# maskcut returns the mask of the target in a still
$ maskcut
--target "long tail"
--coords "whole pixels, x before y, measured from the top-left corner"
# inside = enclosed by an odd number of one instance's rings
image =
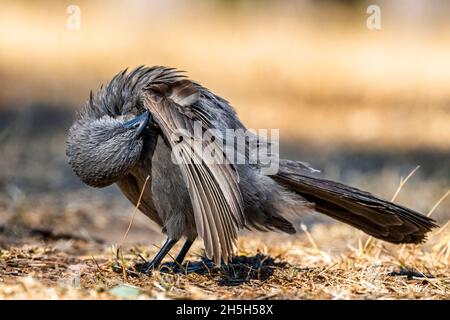
[[[314,177],[303,173],[293,172],[289,170],[281,170],[278,174],[272,177],[280,184],[295,192],[307,200],[315,204],[315,210],[359,229],[374,237],[393,243],[419,243],[424,241],[428,232],[433,228],[438,226],[434,220],[405,207],[378,198],[369,193],[336,182]]]

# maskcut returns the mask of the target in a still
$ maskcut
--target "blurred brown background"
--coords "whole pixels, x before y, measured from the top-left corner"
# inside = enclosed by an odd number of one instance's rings
[[[231,102],[246,125],[251,128],[280,128],[282,156],[308,161],[327,176],[365,189],[391,199],[401,179],[418,165],[422,166],[400,193],[396,201],[426,213],[448,188],[450,179],[450,3],[446,1],[407,0],[387,1],[176,1],[11,1],[3,0],[0,4],[0,210],[0,224],[25,216],[32,224],[61,228],[68,224],[60,222],[69,219],[71,229],[84,224],[101,226],[111,216],[127,221],[131,207],[113,186],[104,190],[94,190],[82,185],[67,166],[64,151],[65,135],[77,111],[83,104],[91,89],[96,90],[121,69],[143,65],[167,65],[188,71],[188,75]],[[381,30],[368,30],[366,9],[372,3],[381,7]],[[76,4],[80,9],[80,30],[69,30],[67,7]],[[448,201],[432,213],[441,221],[446,221],[450,215]],[[149,224],[143,218],[138,224]]]

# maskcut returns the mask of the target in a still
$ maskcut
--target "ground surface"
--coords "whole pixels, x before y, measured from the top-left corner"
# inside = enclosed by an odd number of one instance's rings
[[[449,268],[450,240],[450,228],[432,235],[425,246],[393,246],[374,240],[367,242],[368,237],[345,226],[321,224],[296,237],[270,234],[245,235],[240,238],[238,256],[230,265],[219,270],[206,266],[199,272],[176,274],[169,272],[156,272],[152,275],[133,277],[120,272],[123,263],[130,267],[155,253],[158,248],[138,245],[126,246],[124,257],[117,256],[117,247],[83,239],[73,240],[61,239],[57,240],[37,241],[32,245],[13,246],[0,251],[0,298],[13,299],[33,298],[44,299],[169,299],[173,298],[202,299],[385,299],[448,299],[450,295],[450,272]],[[188,257],[188,265],[201,261],[201,248],[198,242]]]
[[[242,233],[238,245],[238,257],[228,266],[218,270],[207,264],[195,272],[174,274],[167,270],[134,277],[122,272],[124,264],[128,269],[153,257],[164,238],[143,214],[134,214],[134,209],[116,189],[103,191],[84,188],[67,191],[42,193],[25,193],[17,188],[9,187],[6,194],[0,194],[0,299],[202,299],[446,299],[450,298],[450,252],[449,199],[443,199],[449,182],[436,176],[422,177],[419,170],[404,184],[398,187],[399,175],[395,170],[386,170],[377,174],[348,173],[346,182],[390,199],[396,194],[395,201],[424,213],[430,212],[442,227],[431,234],[425,245],[396,246],[372,239],[358,230],[315,215],[300,217],[295,221],[298,233],[292,236],[272,233]],[[196,241],[187,258],[188,267],[202,264],[202,241]],[[133,222],[127,237],[123,239],[132,218]],[[170,253],[175,256],[181,243]],[[169,262],[174,258],[168,257],[165,262]]]

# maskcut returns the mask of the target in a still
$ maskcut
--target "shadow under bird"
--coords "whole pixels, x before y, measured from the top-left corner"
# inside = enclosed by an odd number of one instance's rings
[[[116,183],[125,196],[136,206],[142,191],[142,198],[139,209],[160,226],[168,238],[153,260],[145,265],[143,272],[149,272],[158,267],[173,246],[182,238],[187,239],[175,261],[177,266],[181,265],[192,243],[198,237],[203,239],[206,255],[217,264],[229,261],[235,250],[239,230],[243,228],[264,231],[278,231],[294,234],[296,230],[288,218],[310,211],[321,213],[359,229],[376,238],[393,243],[419,243],[424,241],[428,231],[437,226],[433,220],[408,208],[381,199],[371,194],[340,183],[320,178],[313,174],[313,169],[303,162],[280,159],[278,172],[270,175],[263,174],[258,164],[215,163],[202,160],[196,152],[190,153],[192,146],[185,141],[178,155],[182,161],[173,161],[173,150],[180,144],[181,138],[174,138],[179,129],[194,134],[194,122],[200,122],[201,130],[216,129],[223,132],[227,129],[246,129],[229,103],[196,82],[190,80],[175,68],[157,67],[140,67],[130,72],[122,71],[90,98],[69,131],[66,146],[66,154],[75,173],[84,183],[94,187],[103,187]],[[186,156],[198,158],[188,162]],[[148,176],[147,188],[142,189]]]

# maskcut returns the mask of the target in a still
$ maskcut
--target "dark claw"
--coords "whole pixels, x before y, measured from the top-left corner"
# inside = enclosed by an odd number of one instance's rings
[[[145,274],[150,275],[156,269],[153,263],[151,262],[146,262],[142,263],[136,263],[134,267],[134,269],[137,271],[134,273],[141,274]]]
[[[126,272],[128,276],[136,278],[140,276],[141,275],[140,273],[128,268],[127,267]]]
[[[184,263],[186,264],[181,265],[175,262],[171,262],[165,263],[161,266],[160,271],[161,272],[179,274],[188,274],[190,273],[205,274],[213,270],[217,270],[218,267],[211,261],[207,260],[201,260],[203,261],[190,262]]]
[[[133,277],[137,277],[141,276],[141,273],[137,271],[134,271],[137,270],[136,265],[133,271],[133,269],[127,268],[125,271],[128,276]],[[118,264],[114,264],[112,267],[113,271],[117,273],[123,274],[123,267]]]

